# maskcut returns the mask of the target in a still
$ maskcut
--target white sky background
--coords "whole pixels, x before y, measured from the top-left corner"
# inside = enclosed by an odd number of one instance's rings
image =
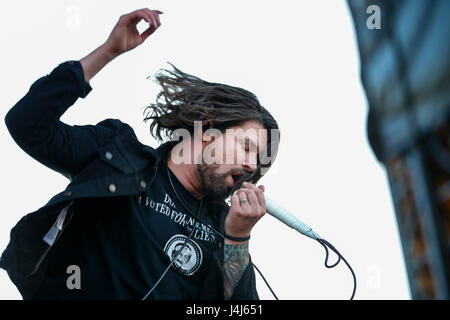
[[[267,194],[294,213],[339,250],[354,268],[359,282],[355,299],[409,299],[410,295],[397,228],[385,172],[375,158],[368,144],[366,133],[367,104],[359,79],[359,62],[352,21],[345,1],[332,0],[284,1],[167,1],[48,1],[5,1],[0,9],[0,25],[2,44],[0,67],[2,74],[0,78],[0,143],[2,154],[0,189],[0,251],[9,243],[9,232],[22,216],[43,206],[52,196],[65,188],[69,180],[33,160],[14,143],[5,126],[3,119],[9,109],[26,93],[33,82],[66,60],[79,60],[105,41],[120,15],[145,7],[163,11],[161,18],[162,26],[141,46],[115,59],[91,80],[92,91],[85,100],[79,99],[61,119],[70,124],[94,124],[106,118],[118,118],[132,126],[141,142],[153,146],[157,145],[148,132],[148,125],[141,120],[144,107],[155,100],[158,87],[152,80],[146,78],[162,68],[170,68],[169,61],[182,70],[207,80],[242,87],[253,92],[278,121],[281,129],[281,145],[275,166],[260,182],[265,185]],[[353,285],[350,272],[343,263],[331,270],[322,265],[326,254],[320,245],[283,225],[267,214],[253,229],[250,249],[253,261],[261,270],[280,299],[349,299]],[[0,299],[21,299],[20,295],[4,271],[0,270]],[[262,299],[272,299],[271,294],[257,274],[258,291]]]

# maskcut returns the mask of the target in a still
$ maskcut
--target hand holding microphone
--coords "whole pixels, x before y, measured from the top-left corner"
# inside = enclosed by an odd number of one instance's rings
[[[250,233],[255,224],[265,215],[266,211],[265,200],[263,192],[265,187],[261,186],[257,187],[249,182],[244,182],[241,188],[234,193],[231,198],[231,206],[228,214],[225,220],[225,232],[227,240],[240,242],[248,240],[250,237]]]
[[[230,211],[225,222],[225,230],[227,234],[235,237],[248,238],[253,227],[256,223],[266,212],[288,226],[296,230],[302,234],[316,240],[321,238],[317,233],[313,231],[311,227],[301,221],[295,216],[287,210],[282,207],[264,193],[265,188],[261,185],[257,187],[249,182],[244,182],[242,188],[238,189],[231,199],[231,206]]]
[[[304,235],[319,242],[324,248],[326,252],[325,265],[328,268],[332,268],[338,265],[341,260],[345,263],[351,272],[353,279],[354,286],[350,300],[354,298],[356,291],[356,276],[352,268],[345,258],[341,255],[339,251],[325,239],[321,237],[308,226],[287,210],[282,207],[265,194],[262,186],[257,187],[244,181],[243,188],[237,190],[233,195],[231,199],[231,207],[228,215],[225,221],[225,233],[229,235],[243,237],[242,240],[249,240],[251,230],[256,223],[266,212],[290,227]],[[329,249],[338,256],[338,260],[332,265],[328,264],[329,254]],[[277,297],[271,290],[276,299]]]

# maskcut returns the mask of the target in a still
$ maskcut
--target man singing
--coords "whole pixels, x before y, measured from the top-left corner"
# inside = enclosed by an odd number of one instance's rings
[[[95,125],[71,126],[58,120],[79,97],[85,98],[92,89],[89,82],[109,61],[143,43],[161,24],[158,10],[141,9],[121,16],[106,42],[81,60],[61,63],[49,74],[34,82],[27,93],[6,115],[6,125],[17,144],[33,158],[70,179],[70,184],[40,209],[23,217],[11,232],[11,240],[1,257],[0,266],[5,269],[25,299],[258,299],[254,271],[248,249],[251,230],[265,213],[264,188],[255,184],[270,165],[276,153],[277,140],[273,133],[278,129],[277,123],[251,92],[240,88],[205,81],[176,69],[159,73],[156,78],[162,89],[155,102],[146,108],[145,119],[151,121],[150,132],[160,141],[171,138],[156,150],[139,142],[130,126],[115,119],[107,119]],[[141,34],[137,31],[136,24],[143,19],[151,26]]]

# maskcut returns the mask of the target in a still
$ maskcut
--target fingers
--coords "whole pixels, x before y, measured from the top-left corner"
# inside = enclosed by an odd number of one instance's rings
[[[161,20],[160,22],[159,14],[156,14],[155,17],[157,21],[159,27],[161,24]]]
[[[266,211],[265,203],[265,199],[263,193],[264,187],[260,188],[252,184],[246,182],[242,185],[245,187],[240,189],[237,192],[241,208],[248,213],[260,215],[264,215]]]
[[[150,23],[150,27],[145,30],[140,36],[143,43],[151,34],[153,34],[156,30],[161,24],[160,17],[159,19],[159,14],[163,14],[163,12],[156,10],[152,10],[145,8],[134,11],[127,15],[129,20],[125,22],[132,26],[135,26],[142,19],[149,23]]]
[[[143,19],[147,22],[149,22],[151,21],[147,13],[141,9],[142,10],[137,10],[125,15],[121,16],[120,20],[122,20],[125,25],[136,24],[142,19]]]
[[[257,197],[253,189],[249,188],[250,189],[245,190],[246,195],[251,206],[251,207],[256,208],[260,207],[259,206],[259,202]]]
[[[246,204],[247,206],[249,205],[249,201],[245,192],[243,191],[237,192],[240,207],[245,208]]]
[[[159,14],[162,14],[162,12],[158,10],[151,10],[147,8],[143,9],[148,16],[151,21],[151,23],[153,26],[155,30],[161,25],[161,20],[160,22]]]
[[[264,192],[264,188],[263,186],[259,186],[257,187],[254,185],[252,185],[255,191],[255,193],[258,199],[258,202],[262,209],[265,211],[265,198],[263,192]]]
[[[265,198],[263,193],[265,189],[264,188],[262,185],[257,187],[253,184],[245,182],[244,185],[245,187],[249,188],[254,191],[254,195],[255,195],[257,199],[257,203],[265,212]]]
[[[141,35],[142,42],[146,40],[153,32],[152,28],[149,28],[145,30]]]
[[[225,221],[225,230],[228,235],[239,237],[247,237],[256,223],[265,215],[265,201],[263,193],[263,188],[254,186],[254,185],[248,183],[244,183],[243,187],[231,196],[231,207]]]
[[[150,20],[151,20],[151,24],[150,28],[153,28],[151,29],[156,30],[160,25],[157,21],[154,15],[152,14],[150,14],[148,15]]]
[[[231,198],[231,207],[238,208],[240,205],[240,201],[239,197],[237,193],[235,193]]]
[[[156,30],[161,24],[161,22],[159,18],[159,14],[163,14],[164,13],[158,10],[151,10],[147,8],[142,8],[144,9],[139,9],[132,12],[121,17],[124,21],[125,24],[136,24],[142,19],[143,19],[147,22],[152,24],[151,25],[150,29]]]
[[[159,16],[161,14],[163,14],[164,13],[158,10],[153,10],[146,9],[149,15],[153,18],[155,22],[155,26],[159,27],[161,24],[161,22]]]

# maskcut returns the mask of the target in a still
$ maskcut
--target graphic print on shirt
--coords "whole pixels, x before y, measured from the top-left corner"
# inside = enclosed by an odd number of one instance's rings
[[[216,243],[217,237],[214,232],[209,226],[199,222],[188,214],[175,210],[176,208],[175,204],[166,192],[164,198],[163,202],[165,203],[155,201],[147,196],[139,196],[138,200],[140,205],[143,205],[152,209],[154,213],[162,214],[166,216],[175,223],[181,226],[186,228],[188,232],[191,232],[193,227],[196,227],[192,237],[193,239],[200,240],[208,242],[212,244]]]
[[[174,268],[179,272],[187,276],[193,275],[200,267],[202,262],[203,256],[202,251],[200,247],[196,242],[191,239],[186,243],[188,239],[185,235],[179,234],[169,239],[164,248],[164,250],[171,260],[171,261],[178,255],[173,265]]]

